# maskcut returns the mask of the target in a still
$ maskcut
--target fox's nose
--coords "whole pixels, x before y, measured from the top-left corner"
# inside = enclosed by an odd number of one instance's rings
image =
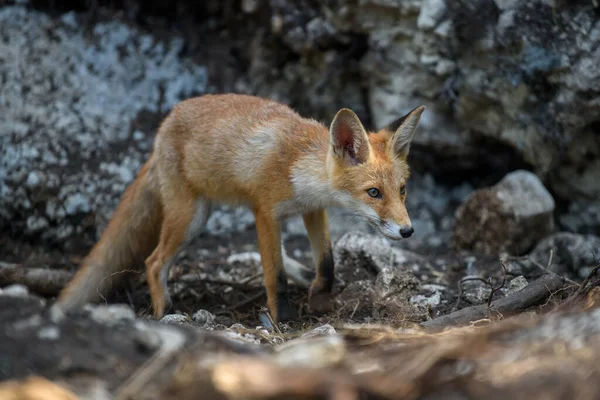
[[[414,232],[414,229],[411,227],[404,227],[400,229],[400,233],[403,238],[407,238],[411,236]]]

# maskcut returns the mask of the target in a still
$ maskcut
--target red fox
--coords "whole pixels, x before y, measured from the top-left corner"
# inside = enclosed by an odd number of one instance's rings
[[[246,95],[220,94],[197,97],[179,102],[162,122],[155,139],[153,152],[123,196],[100,240],[85,259],[82,267],[57,299],[56,306],[65,311],[99,299],[121,272],[145,263],[147,280],[155,318],[161,318],[170,302],[167,285],[169,269],[176,256],[205,226],[213,204],[222,203],[249,206],[254,213],[269,310],[275,322],[295,319],[295,312],[287,299],[287,276],[298,276],[298,262],[291,262],[282,249],[281,222],[285,217],[302,214],[316,265],[316,277],[309,288],[309,307],[319,309],[323,302],[328,302],[334,279],[334,265],[326,209],[330,206],[344,207],[363,217],[384,235],[395,240],[412,236],[413,230],[405,205],[406,186],[409,170],[406,160],[412,138],[425,107],[417,107],[378,132],[367,133],[356,114],[348,109],[341,109],[335,116],[329,128],[314,120],[304,118],[287,106],[274,101]]]

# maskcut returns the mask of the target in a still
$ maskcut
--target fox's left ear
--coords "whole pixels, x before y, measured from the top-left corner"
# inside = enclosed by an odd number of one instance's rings
[[[330,127],[330,139],[334,155],[345,162],[350,165],[355,165],[363,163],[368,160],[370,149],[369,141],[365,130],[357,115],[352,111],[348,109],[341,109],[336,115],[333,120]]]
[[[399,157],[405,159],[408,155],[411,141],[418,125],[421,115],[426,107],[424,106],[419,106],[414,109],[404,116],[389,124],[385,129],[393,133],[392,139],[390,141],[390,149],[396,157]]]

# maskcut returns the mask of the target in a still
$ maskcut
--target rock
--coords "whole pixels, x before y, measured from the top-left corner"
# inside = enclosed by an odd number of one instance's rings
[[[102,230],[127,185],[133,178],[149,153],[160,114],[168,110],[180,99],[205,92],[207,85],[207,72],[205,67],[193,63],[191,59],[178,56],[184,45],[182,38],[156,38],[114,17],[87,27],[73,18],[56,18],[20,5],[0,8],[0,35],[3,39],[3,49],[0,53],[0,74],[2,81],[0,133],[0,230],[8,229],[19,236],[48,241],[64,245],[82,238],[95,239],[97,231]],[[147,136],[140,141],[130,140],[134,130]]]
[[[442,300],[443,292],[448,289],[444,286],[433,284],[426,284],[421,286],[420,293],[411,297],[410,302],[426,310],[430,307],[435,307],[441,304]]]
[[[259,5],[259,0],[242,0],[241,7],[244,12],[248,14],[254,13],[257,9]]]
[[[60,335],[60,331],[58,327],[56,326],[47,326],[40,328],[38,332],[37,333],[38,338],[44,340],[55,340],[59,339]]]
[[[327,336],[336,334],[336,329],[335,331],[334,327],[329,324],[325,324],[305,333],[301,335],[300,339],[307,339],[319,337],[323,336]]]
[[[521,290],[526,287],[529,283],[525,277],[521,275],[511,280],[506,289],[506,294],[508,295],[513,294]]]
[[[90,311],[90,317],[97,322],[110,325],[124,321],[130,321],[135,319],[135,312],[128,306],[124,304],[116,304],[114,305],[96,305],[89,307]]]
[[[419,268],[420,265],[426,265],[427,261],[419,255],[413,252],[392,247],[389,241],[385,238],[379,235],[378,236],[352,231],[343,236],[335,243],[334,250],[334,258],[336,265],[336,269],[341,275],[362,276],[366,278],[375,276],[385,269],[401,267],[406,268]]]
[[[257,334],[253,333],[247,328],[241,324],[237,323],[232,325],[221,333],[229,338],[239,342],[249,344],[258,345],[262,342]]]
[[[236,253],[229,256],[226,261],[229,264],[233,264],[238,263],[246,265],[261,266],[261,258],[259,252],[244,252],[242,253]]]
[[[15,297],[21,298],[25,298],[29,297],[29,291],[27,287],[23,285],[19,284],[13,284],[0,289],[0,295]]]
[[[592,268],[596,266],[600,261],[600,237],[593,235],[582,235],[565,232],[560,232],[547,237],[536,246],[529,255],[530,260],[531,259],[546,268],[552,251],[552,263],[549,268],[552,271],[562,275],[567,275],[576,279],[587,277]]]
[[[185,315],[177,314],[166,314],[160,321],[161,323],[177,325],[184,325],[189,323],[190,321],[189,317]]]
[[[376,318],[389,318],[399,320],[403,320],[420,319],[417,310],[409,300],[418,293],[420,286],[419,282],[412,272],[397,268],[386,268],[380,272],[376,279],[373,303],[373,313]]]
[[[591,233],[600,234],[600,202],[594,201],[578,200],[570,204],[567,212],[563,214],[559,217],[560,224],[568,231],[582,233]]]
[[[273,358],[279,365],[287,367],[304,368],[321,368],[336,365],[340,363],[346,353],[346,348],[343,338],[337,335],[330,335],[321,337],[308,339],[298,339],[287,342],[277,348]]]
[[[194,313],[192,317],[193,321],[199,324],[206,325],[210,325],[214,324],[215,320],[215,316],[208,311],[206,310],[201,309]]]
[[[433,29],[443,17],[446,11],[446,5],[444,0],[425,0],[421,8],[417,21],[417,25],[420,29],[427,30]]]
[[[487,304],[491,291],[490,286],[480,281],[475,280],[473,281],[467,281],[462,283],[462,299],[469,303],[471,305]]]
[[[522,254],[528,250],[542,238],[553,231],[553,223],[554,199],[535,175],[526,171],[516,171],[507,175],[497,184],[489,188],[480,189],[471,195],[464,204],[457,209],[453,240],[457,248],[474,250],[485,254],[494,255],[504,251],[518,255]]]

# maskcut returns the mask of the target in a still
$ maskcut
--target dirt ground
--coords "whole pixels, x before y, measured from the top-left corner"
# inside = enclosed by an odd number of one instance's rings
[[[180,256],[172,269],[169,284],[174,306],[167,312],[185,316],[171,323],[158,323],[151,317],[151,304],[142,273],[105,300],[108,307],[91,308],[58,318],[48,310],[54,296],[0,296],[0,382],[0,399],[32,399],[110,398],[129,399],[193,399],[202,393],[205,399],[321,398],[326,399],[450,399],[501,398],[594,399],[600,395],[595,381],[600,377],[600,291],[597,271],[584,283],[555,278],[555,274],[536,274],[549,282],[533,303],[507,291],[508,282],[524,271],[511,267],[505,271],[497,258],[477,256],[477,282],[498,290],[488,304],[471,304],[463,281],[472,267],[473,254],[456,252],[429,255],[420,259],[420,267],[408,273],[422,287],[443,287],[438,304],[421,313],[376,312],[369,293],[356,283],[369,282],[377,286],[378,274],[368,268],[340,268],[336,277],[334,310],[323,315],[307,311],[307,290],[290,284],[290,298],[300,315],[296,321],[272,327],[267,316],[261,268],[256,256],[255,231],[251,230],[228,237],[201,236]],[[75,271],[84,254],[67,254],[3,240],[0,257],[7,262],[25,260],[19,267]],[[285,243],[289,254],[302,255],[297,260],[311,267],[308,240],[302,236],[290,236]],[[450,316],[480,310],[458,328],[438,329],[434,323]],[[215,321],[199,321],[192,315],[201,309],[209,311]],[[124,311],[109,305],[124,303],[136,312]],[[534,276],[528,276],[530,290],[538,282]]]

